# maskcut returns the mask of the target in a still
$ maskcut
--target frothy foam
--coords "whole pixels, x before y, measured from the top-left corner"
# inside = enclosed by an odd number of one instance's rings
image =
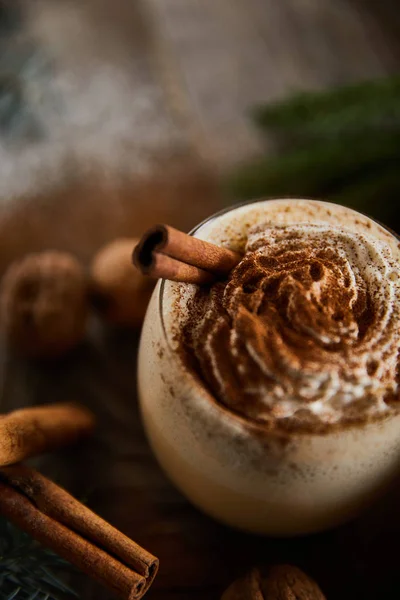
[[[270,426],[289,428],[314,428],[370,419],[397,409],[399,390],[400,306],[400,282],[397,263],[389,244],[369,233],[331,224],[302,222],[285,225],[266,224],[249,229],[245,256],[227,281],[215,284],[210,291],[199,290],[190,302],[189,316],[183,328],[185,344],[195,361],[195,367],[207,382],[217,399],[236,412]]]

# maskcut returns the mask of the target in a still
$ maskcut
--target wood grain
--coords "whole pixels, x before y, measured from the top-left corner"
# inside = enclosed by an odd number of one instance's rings
[[[122,180],[110,184],[100,176],[96,179],[80,180],[25,200],[11,207],[0,205],[0,274],[10,262],[26,253],[50,249],[69,251],[87,263],[101,246],[118,237],[138,237],[155,222],[167,222],[184,230],[189,230],[202,220],[220,208],[224,204],[214,174],[205,166],[194,162],[186,157],[177,163],[166,165],[156,174],[134,180]]]

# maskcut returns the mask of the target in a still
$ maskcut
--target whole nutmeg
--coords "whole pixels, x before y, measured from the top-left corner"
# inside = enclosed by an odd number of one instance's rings
[[[134,247],[138,244],[138,239],[132,238],[120,238],[108,244],[99,250],[93,259],[90,270],[91,288],[91,296],[93,305],[104,319],[111,324],[122,326],[140,327],[142,323],[151,294],[154,287],[154,282],[140,273],[132,264],[132,254]]]
[[[237,580],[231,584],[221,597],[221,600],[327,600],[315,581],[298,568],[291,565],[277,565],[262,569],[254,568],[250,571],[242,578]]]
[[[2,279],[0,293],[0,315],[1,325],[10,346],[23,355],[34,358],[59,356],[76,346],[84,338],[88,304],[87,298],[88,292],[87,279],[80,263],[71,254],[55,251],[47,251],[28,255],[10,266]]]

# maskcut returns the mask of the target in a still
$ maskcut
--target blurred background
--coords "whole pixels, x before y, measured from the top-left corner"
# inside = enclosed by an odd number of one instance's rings
[[[400,59],[400,14],[394,0],[214,0],[0,0],[0,269],[25,251],[52,247],[71,250],[87,261],[101,244],[120,235],[136,235],[154,221],[166,221],[187,229],[219,208],[247,198],[287,195],[326,198],[358,208],[400,231],[398,208],[400,185],[399,167]]]

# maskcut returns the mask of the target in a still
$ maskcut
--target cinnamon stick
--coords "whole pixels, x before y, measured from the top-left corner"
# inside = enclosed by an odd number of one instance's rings
[[[0,417],[0,465],[6,465],[19,462],[29,457],[76,441],[80,436],[88,434],[93,430],[95,422],[94,417],[90,411],[84,407],[74,403],[61,403],[21,409]]]
[[[215,275],[205,270],[180,261],[161,253],[154,253],[149,267],[145,269],[147,275],[156,278],[161,278],[173,281],[197,284],[199,285],[211,283],[216,279]],[[142,272],[145,273],[145,272],[142,268]]]
[[[121,597],[130,600],[136,600],[142,597],[153,581],[158,569],[158,559],[138,545],[79,502],[67,492],[39,473],[24,466],[19,465],[0,468],[0,512],[12,522],[65,559]]]
[[[142,273],[147,275],[189,283],[208,283],[214,280],[219,276],[227,275],[239,262],[242,258],[240,254],[229,249],[218,246],[186,234],[168,225],[156,225],[147,231],[142,237],[139,243],[135,248],[133,254],[133,262]]]

